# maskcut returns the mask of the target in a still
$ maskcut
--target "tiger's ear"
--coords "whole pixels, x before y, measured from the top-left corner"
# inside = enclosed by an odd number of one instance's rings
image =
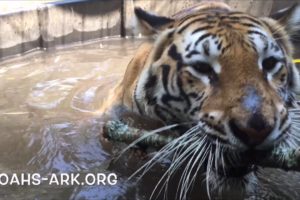
[[[150,35],[158,33],[166,29],[166,28],[170,26],[174,23],[174,19],[163,16],[159,16],[157,15],[151,14],[142,9],[138,7],[137,6],[134,10],[136,23],[135,24],[134,31],[137,35],[137,33],[141,33],[145,35]]]
[[[300,3],[297,3],[292,6],[291,7],[280,10],[277,12],[271,15],[270,17],[276,20],[282,25],[284,26],[290,37],[297,36],[295,37],[299,37],[300,33]]]

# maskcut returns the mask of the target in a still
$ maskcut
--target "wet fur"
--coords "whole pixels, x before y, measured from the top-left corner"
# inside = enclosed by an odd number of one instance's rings
[[[243,160],[239,154],[247,148],[237,138],[228,133],[228,127],[221,123],[229,118],[238,121],[238,126],[245,127],[252,116],[252,110],[258,109],[266,123],[273,126],[278,126],[278,141],[271,137],[266,137],[263,148],[286,146],[296,146],[299,141],[297,116],[300,112],[293,95],[300,92],[299,75],[298,71],[292,62],[293,47],[291,39],[295,33],[300,30],[299,25],[290,23],[300,22],[299,6],[294,7],[298,13],[289,15],[293,20],[288,21],[288,18],[273,19],[269,18],[258,18],[244,13],[232,11],[225,3],[203,3],[175,14],[172,18],[164,18],[163,23],[148,24],[155,20],[159,20],[159,16],[149,15],[140,9],[136,9],[136,14],[144,32],[148,34],[156,34],[155,42],[147,42],[140,47],[128,66],[123,79],[112,91],[100,110],[101,113],[110,113],[120,106],[131,112],[157,120],[166,125],[194,122],[188,131],[181,133],[179,138],[167,145],[161,150],[148,162],[135,173],[146,173],[155,163],[159,163],[162,159],[170,157],[172,161],[169,169],[164,175],[153,192],[160,193],[165,192],[165,187],[173,174],[182,166],[185,170],[182,175],[183,179],[179,182],[180,188],[177,197],[181,199],[186,199],[198,172],[204,168],[208,193],[215,190],[220,191],[226,190],[227,186],[235,182],[237,186],[247,186],[249,191],[256,184],[251,171],[241,179],[228,176],[220,176],[219,171],[226,171],[227,166],[239,168]],[[187,65],[193,65],[184,62],[196,54],[196,50],[190,52],[190,56],[182,54],[184,48],[187,52],[189,48],[188,38],[182,38],[186,32],[195,32],[202,29],[209,33],[204,37],[217,36],[219,44],[218,51],[222,53],[217,55],[219,64],[214,63],[214,73],[207,77],[195,72],[196,67],[182,69]],[[266,82],[266,78],[257,64],[257,59],[261,55],[257,45],[244,37],[252,31],[251,27],[260,27],[269,37],[273,37],[276,45],[284,53],[285,65],[282,70],[275,74]],[[203,44],[203,53],[209,57],[213,52],[212,45]],[[251,137],[254,131],[244,129],[250,134],[246,137]],[[199,18],[202,24],[190,22]],[[219,16],[224,16],[224,20],[219,18]],[[163,184],[163,189],[157,189]],[[255,37],[260,34],[254,33]]]

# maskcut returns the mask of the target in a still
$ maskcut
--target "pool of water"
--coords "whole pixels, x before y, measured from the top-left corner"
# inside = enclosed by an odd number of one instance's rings
[[[24,172],[39,173],[44,176],[50,173],[67,173],[78,172],[83,173],[92,171],[105,172],[106,162],[110,160],[110,154],[104,150],[99,141],[99,135],[101,128],[101,120],[91,114],[99,108],[102,99],[106,96],[109,89],[121,76],[132,55],[141,42],[140,40],[129,40],[110,39],[79,47],[75,47],[53,52],[35,52],[22,57],[2,62],[0,70],[0,172],[7,173],[20,173]],[[78,187],[52,187],[46,184],[38,187],[30,187],[0,186],[0,198],[5,199],[65,199],[85,196],[91,199],[99,199],[99,195],[104,197],[107,189],[100,188],[101,194],[93,191],[98,191],[100,187],[91,187],[78,189]],[[113,189],[116,195],[124,190],[116,185]]]
[[[129,153],[125,155],[115,164],[109,163],[120,147],[114,149],[111,144],[107,144],[99,142],[99,136],[103,122],[100,116],[94,115],[110,88],[121,78],[126,66],[137,48],[143,40],[121,39],[114,39],[110,38],[87,45],[59,50],[52,52],[36,52],[17,58],[0,62],[0,173],[38,173],[45,177],[53,173],[109,173],[113,172],[118,174],[118,183],[113,186],[104,185],[86,186],[71,185],[61,186],[50,185],[45,182],[37,186],[20,186],[14,185],[0,186],[0,199],[79,199],[112,200],[116,199],[133,200],[148,200],[153,188],[165,169],[165,166],[157,166],[138,183],[134,181],[128,181],[128,177],[143,161],[136,159],[134,155]],[[265,193],[271,193],[280,199],[300,199],[300,173],[268,169],[259,171],[259,180]],[[194,192],[195,199],[206,199],[205,188]],[[175,182],[170,188],[171,192],[177,188]],[[234,197],[229,194],[228,200]],[[255,199],[260,195],[250,197]]]

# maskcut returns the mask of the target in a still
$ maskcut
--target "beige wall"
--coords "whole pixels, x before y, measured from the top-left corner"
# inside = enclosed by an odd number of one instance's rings
[[[29,10],[13,13],[4,14],[0,15],[0,59],[4,57],[28,51],[37,48],[46,48],[69,44],[75,42],[82,42],[107,36],[121,35],[122,30],[125,35],[132,35],[130,27],[133,16],[133,7],[138,6],[150,11],[163,15],[171,15],[182,9],[200,2],[202,0],[99,0],[97,1],[90,1],[63,5],[51,6],[44,6],[37,9]],[[272,11],[291,5],[299,0],[226,0],[224,1],[237,10],[247,11],[255,15],[267,15]]]

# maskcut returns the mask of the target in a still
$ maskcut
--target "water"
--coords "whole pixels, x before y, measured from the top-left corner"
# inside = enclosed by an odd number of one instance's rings
[[[108,143],[100,143],[99,138],[102,122],[101,117],[93,115],[110,88],[121,78],[127,64],[142,40],[120,39],[108,39],[88,45],[70,48],[53,52],[38,52],[10,60],[1,63],[0,74],[0,172],[9,174],[16,173],[38,173],[44,176],[54,173],[106,173],[115,172],[118,176],[118,184],[113,186],[51,186],[46,183],[36,186],[0,186],[0,199],[80,199],[111,200],[115,199],[138,200],[148,200],[153,188],[165,169],[165,166],[157,166],[139,183],[127,179],[144,161],[139,160],[131,153],[126,154],[115,164],[111,164],[111,160],[120,147],[117,148]],[[264,191],[282,199],[299,199],[300,189],[300,173],[267,169],[260,172],[259,179]],[[195,199],[206,199],[205,188],[194,192]],[[174,192],[176,184],[169,189]],[[229,199],[235,198],[229,195]]]
[[[0,74],[0,153],[0,171],[7,173],[20,173],[24,172],[39,173],[44,176],[50,173],[67,173],[78,172],[83,173],[93,171],[104,172],[107,164],[111,157],[109,152],[103,150],[103,146],[99,141],[99,134],[101,130],[101,119],[92,115],[98,109],[102,99],[107,95],[107,91],[122,75],[132,55],[141,41],[111,39],[107,41],[103,41],[82,47],[76,47],[54,52],[39,52],[1,63]],[[51,187],[45,184],[37,187],[18,187],[14,186],[0,187],[0,198],[5,199],[65,199],[86,196],[87,189],[75,187]],[[96,191],[94,195],[104,196],[103,192],[110,190],[101,188],[101,194],[96,194],[100,188],[88,186],[88,190]],[[115,186],[112,193],[121,193],[123,187]]]

